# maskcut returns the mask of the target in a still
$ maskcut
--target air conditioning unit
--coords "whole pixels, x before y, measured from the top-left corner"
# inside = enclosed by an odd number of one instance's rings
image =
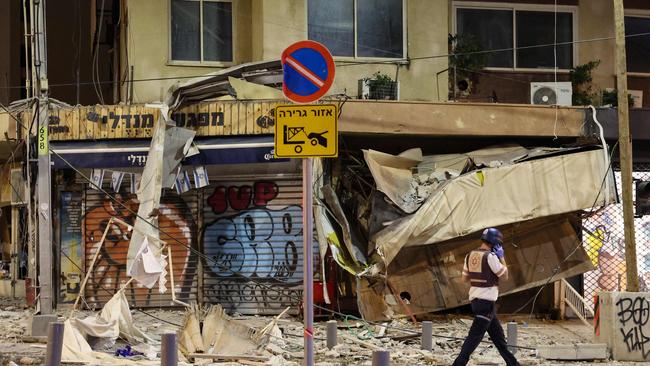
[[[571,82],[531,82],[530,87],[531,104],[538,105],[549,105],[572,106],[572,86]]]
[[[11,205],[21,205],[26,204],[25,189],[24,190],[25,181],[22,172],[22,168],[10,169],[11,189]]]
[[[389,86],[379,89],[372,88],[370,84],[370,80],[366,79],[358,79],[358,98],[361,99],[388,100],[399,100],[400,90],[400,81],[392,82]]]

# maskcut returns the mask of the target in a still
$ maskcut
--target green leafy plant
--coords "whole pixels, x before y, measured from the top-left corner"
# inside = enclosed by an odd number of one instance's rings
[[[572,84],[572,104],[577,106],[582,105],[591,105],[596,104],[595,101],[599,94],[592,90],[592,71],[599,66],[601,61],[599,60],[595,60],[584,64],[576,66],[576,67],[570,70],[569,77]]]
[[[615,88],[611,90],[604,90],[602,93],[602,105],[610,105],[614,107],[618,107],[618,92]],[[634,105],[634,100],[631,94],[628,94],[628,104],[630,107]]]
[[[395,99],[396,83],[389,75],[382,73],[378,71],[370,77],[364,78],[369,87],[370,91],[369,99]]]
[[[483,50],[478,39],[471,35],[454,35],[448,34],[448,42],[450,51],[449,64],[450,69],[454,69],[458,79],[460,78],[472,77],[476,72],[482,70],[487,65],[487,53],[481,53]]]

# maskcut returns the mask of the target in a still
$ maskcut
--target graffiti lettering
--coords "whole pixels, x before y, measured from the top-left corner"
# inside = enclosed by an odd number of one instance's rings
[[[626,345],[629,352],[640,351],[644,359],[650,357],[650,346],[646,351],[646,347],[650,341],[650,337],[645,336],[643,328],[647,325],[650,318],[650,302],[646,297],[622,297],[615,303],[619,310],[617,314],[620,325],[619,330],[623,337],[623,341]]]
[[[302,229],[301,225],[302,209],[297,206],[290,206],[280,210],[258,209],[251,209],[229,217],[221,217],[206,227],[204,234],[204,244],[206,252],[213,260],[210,266],[217,277],[249,277],[266,278],[270,277],[284,281],[300,281],[300,274],[296,274],[298,267],[298,250],[294,242],[301,240]]]
[[[650,316],[650,303],[646,298],[640,297],[634,298],[622,298],[618,300],[616,304],[619,308],[618,317],[623,326],[625,326],[627,322],[631,320],[634,325],[642,326],[647,324]]]
[[[640,351],[644,359],[647,359],[650,354],[650,347],[646,351],[646,345],[650,342],[650,338],[644,335],[642,327],[634,327],[626,331],[621,328],[620,330],[623,336],[623,340],[627,346],[628,352]]]
[[[254,303],[258,307],[263,309],[269,313],[271,308],[279,310],[291,306],[295,306],[297,299],[302,297],[302,286],[286,286],[276,285],[270,286],[252,282],[246,282],[231,280],[222,280],[217,283],[206,287],[205,295],[209,302],[213,302],[221,304],[227,309],[235,310],[242,306],[248,308]]]
[[[220,186],[216,187],[213,193],[208,199],[208,203],[215,214],[222,214],[230,207],[235,210],[240,211],[249,208],[250,206],[259,207],[266,206],[268,202],[277,197],[278,193],[278,186],[273,182],[257,182],[252,187],[247,185],[239,186],[232,186],[228,187]]]
[[[272,312],[287,306],[294,306],[302,288],[302,208],[296,205],[273,205],[281,192],[276,182],[261,181],[243,185],[217,186],[208,200],[214,219],[206,225],[203,234],[203,243],[205,254],[211,258],[206,268],[211,275],[205,284],[205,296],[208,301],[220,303],[230,311],[251,312]]]

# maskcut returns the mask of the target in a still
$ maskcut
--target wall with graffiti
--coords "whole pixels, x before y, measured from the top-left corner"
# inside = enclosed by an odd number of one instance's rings
[[[171,245],[174,267],[175,292],[178,298],[183,301],[197,301],[197,274],[198,258],[189,248],[196,245],[196,191],[181,196],[171,193],[162,196],[159,219],[160,237]],[[103,245],[99,248],[100,254],[86,286],[86,301],[90,304],[102,305],[120,288],[130,279],[126,274],[126,257],[131,234],[126,227],[114,224],[109,230]],[[84,218],[85,263],[88,268],[110,218],[116,217],[133,224],[139,204],[133,194],[116,194],[117,203],[98,191],[86,190],[86,208]],[[152,289],[147,289],[133,282],[127,289],[126,294],[132,306],[153,307],[171,305],[171,291],[160,295],[156,286]]]
[[[175,293],[180,300],[187,302],[219,303],[231,313],[254,314],[277,314],[288,306],[295,307],[302,298],[303,266],[302,182],[297,176],[256,180],[231,180],[214,183],[200,190],[194,189],[180,196],[171,191],[165,191],[162,198],[159,220],[161,238],[171,246],[174,266]],[[115,224],[111,226],[102,245],[97,246],[111,217],[117,217],[128,223],[134,223],[138,205],[135,195],[125,192],[130,185],[126,181],[119,192],[113,192],[107,179],[103,187],[116,201],[102,192],[86,187],[84,192],[64,193],[65,204],[60,214],[61,266],[60,302],[72,302],[77,296],[82,275],[91,264],[95,252],[99,249],[99,255],[85,289],[85,300],[89,308],[100,307],[129,280],[126,271],[126,257],[131,234],[126,227]],[[156,286],[150,290],[132,282],[125,293],[131,305],[139,307],[171,306],[171,293],[159,294]],[[314,237],[314,273],[317,281],[320,273],[317,242]],[[199,255],[188,248],[195,248],[206,256]],[[202,262],[202,277],[199,268]]]
[[[206,196],[202,242],[204,252],[209,258],[206,265],[204,280],[205,302],[220,303],[228,310],[245,314],[274,313],[299,302],[302,292],[303,237],[301,199],[301,182],[297,179],[223,182],[212,186]],[[317,244],[314,240],[314,254],[318,253]],[[317,267],[314,273],[320,273]],[[316,257],[314,263],[319,263]]]
[[[583,245],[596,269],[584,275],[584,297],[590,301],[598,291],[625,291],[627,283],[626,276],[625,249],[622,204],[616,204],[609,206],[595,215],[583,221]],[[635,218],[635,233],[637,252],[637,264],[641,291],[647,291],[650,287],[650,215],[640,218]],[[650,180],[650,172],[634,172],[633,177],[639,179]],[[620,195],[620,173],[616,172],[617,187]]]

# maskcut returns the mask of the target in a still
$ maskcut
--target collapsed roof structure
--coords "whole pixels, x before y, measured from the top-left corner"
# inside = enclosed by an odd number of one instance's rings
[[[484,228],[494,226],[503,229],[511,276],[501,289],[507,293],[517,292],[555,280],[583,273],[594,268],[581,245],[579,211],[590,210],[617,201],[607,153],[601,146],[591,146],[568,148],[525,148],[521,146],[506,146],[484,149],[462,154],[423,156],[420,149],[409,150],[397,156],[366,149],[363,156],[376,187],[368,196],[346,184],[324,184],[321,189],[323,200],[331,212],[316,217],[320,237],[326,238],[337,262],[357,277],[358,308],[367,319],[376,320],[385,319],[397,314],[409,315],[450,308],[467,303],[467,285],[460,280],[464,255],[477,245],[479,233]]]

